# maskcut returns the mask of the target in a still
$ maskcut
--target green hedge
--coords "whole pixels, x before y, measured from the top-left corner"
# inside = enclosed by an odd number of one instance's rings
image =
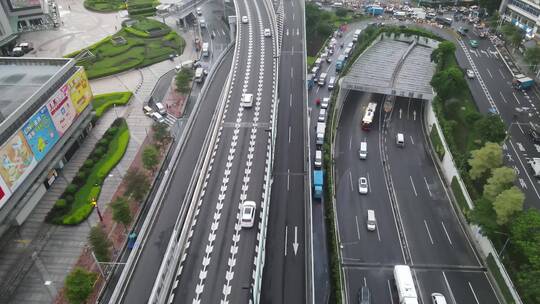
[[[440,137],[437,131],[437,129],[435,125],[433,125],[430,134],[431,141],[432,143],[436,153],[440,161],[442,161],[445,153],[445,150]]]
[[[451,187],[457,202],[460,208],[465,215],[467,215],[470,210],[469,206],[463,193],[457,178],[458,177],[454,176],[451,183]]]
[[[515,302],[506,282],[503,277],[491,253],[490,253],[486,259],[488,268],[495,279],[499,288],[505,299],[507,304],[515,304]]]
[[[62,199],[57,202],[47,216],[47,221],[55,224],[66,225],[75,225],[81,223],[89,216],[93,209],[91,203],[94,198],[97,199],[100,193],[102,184],[109,173],[118,163],[122,158],[127,148],[130,136],[128,127],[126,122],[123,118],[119,118],[113,124],[98,143],[89,157],[93,162],[85,162],[88,166],[82,166],[72,184],[79,185],[77,192],[73,195],[66,192],[62,195]],[[72,188],[71,185],[67,188]]]
[[[133,94],[132,92],[117,92],[113,93],[109,93],[105,94],[95,95],[92,101],[92,105],[95,111],[97,118],[99,118],[109,109],[114,105],[118,106],[119,105],[124,105],[128,103],[131,98]]]
[[[87,9],[92,11],[105,13],[118,11],[121,10],[126,9],[126,5],[124,1],[120,0],[85,0],[84,3],[84,7]]]
[[[146,32],[144,32],[128,26],[129,27],[125,27],[124,29],[131,34],[132,34],[139,37],[146,38],[150,37],[150,34]]]

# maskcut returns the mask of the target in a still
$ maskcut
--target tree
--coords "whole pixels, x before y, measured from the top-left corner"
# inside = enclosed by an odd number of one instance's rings
[[[446,61],[445,60],[454,54],[456,49],[455,44],[450,41],[445,41],[440,43],[438,47],[432,53],[430,57],[432,61],[436,63],[440,63],[439,67],[443,69],[446,65]]]
[[[534,47],[528,48],[525,51],[524,58],[527,63],[532,66],[533,70],[537,70],[538,63],[539,65],[540,63],[540,46],[536,45]]]
[[[503,141],[506,136],[506,127],[499,115],[490,114],[482,117],[481,119],[477,120],[475,124],[475,128],[480,136],[482,142],[490,142],[499,143]]]
[[[510,238],[518,250],[518,255],[521,259],[521,262],[540,266],[540,212],[536,209],[527,209],[526,211],[522,212],[512,221],[512,225],[510,227]]]
[[[475,201],[475,208],[471,210],[470,215],[470,220],[474,223],[478,224],[481,228],[481,233],[489,238],[494,235],[495,231],[499,230],[499,227],[496,222],[496,214],[493,208],[492,202],[485,198],[481,198]]]
[[[113,213],[113,220],[118,223],[122,224],[127,233],[127,226],[131,223],[132,219],[132,217],[128,202],[127,201],[124,197],[118,197],[115,202],[111,205]]]
[[[317,31],[319,36],[325,37],[330,36],[333,32],[334,31],[331,24],[327,22],[323,22],[325,23],[319,23],[317,26]]]
[[[159,160],[159,152],[155,147],[154,145],[150,145],[143,150],[142,158],[143,166],[147,169],[153,171],[157,165]]]
[[[479,3],[480,7],[485,8],[490,15],[491,15],[498,10],[501,3],[501,0],[479,0]]]
[[[88,238],[91,246],[96,258],[100,262],[110,262],[110,251],[111,243],[100,225],[98,225],[91,228]]]
[[[461,70],[454,66],[445,69],[440,71],[435,74],[432,79],[430,83],[441,98],[444,102],[457,92],[463,91],[466,87],[467,89],[467,84],[464,78]]]
[[[509,167],[502,167],[498,168],[492,169],[492,174],[484,187],[484,197],[489,200],[493,202],[499,194],[505,190],[509,189],[516,178],[516,173],[514,169]]]
[[[337,8],[335,12],[335,14],[337,17],[341,17],[342,18],[347,16],[348,12],[348,10],[343,8]]]
[[[193,77],[193,73],[192,69],[186,68],[184,68],[180,70],[176,76],[175,80],[176,84],[176,89],[177,91],[185,94],[189,92],[190,88],[190,83]]]
[[[97,278],[97,273],[89,272],[82,268],[77,267],[66,277],[65,284],[66,292],[66,296],[71,304],[80,304],[85,303],[88,297],[92,292],[94,283]]]
[[[498,195],[495,200],[493,204],[494,209],[497,215],[497,219],[496,222],[500,225],[506,225],[510,220],[512,215],[519,211],[523,210],[523,204],[525,197],[523,193],[520,189],[514,186],[509,189],[505,190]]]
[[[169,133],[167,125],[164,123],[153,122],[155,123],[152,126],[153,134],[153,138],[157,143],[162,144],[168,139]]]
[[[485,174],[489,173],[492,168],[499,168],[502,164],[502,149],[500,145],[495,143],[487,142],[483,147],[477,150],[473,150],[471,153],[471,157],[468,162],[471,167],[469,174],[471,179],[475,180],[485,176]]]
[[[523,265],[520,269],[517,275],[518,279],[518,283],[520,287],[520,294],[522,297],[524,303],[540,303],[540,267],[533,265]]]
[[[125,177],[126,185],[126,189],[125,194],[133,197],[134,199],[139,201],[143,199],[147,192],[150,187],[150,184],[146,175],[136,169],[130,169],[127,173]]]

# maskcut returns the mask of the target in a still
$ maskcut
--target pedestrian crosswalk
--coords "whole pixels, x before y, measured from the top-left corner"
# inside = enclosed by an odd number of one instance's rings
[[[174,125],[174,124],[176,121],[178,119],[169,113],[167,113],[164,117],[165,123],[170,126]]]

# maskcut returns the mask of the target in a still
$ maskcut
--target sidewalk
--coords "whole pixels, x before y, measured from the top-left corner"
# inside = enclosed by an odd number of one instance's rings
[[[62,287],[65,278],[79,258],[86,244],[89,229],[99,221],[95,211],[83,224],[68,227],[51,225],[44,222],[44,218],[76,173],[102,135],[117,117],[125,117],[129,126],[131,137],[126,153],[118,165],[105,180],[98,202],[100,209],[104,210],[114,195],[121,180],[138,152],[150,129],[153,121],[142,113],[142,105],[149,97],[159,77],[172,69],[182,61],[191,59],[196,55],[193,45],[193,32],[181,33],[186,39],[186,48],[183,54],[173,61],[167,60],[142,69],[129,71],[116,75],[91,81],[93,93],[98,94],[119,91],[133,91],[134,96],[127,106],[109,110],[99,121],[70,162],[66,164],[58,179],[46,193],[37,207],[33,210],[24,224],[11,234],[4,236],[0,250],[0,279],[12,288],[1,291],[2,295],[13,292],[12,298],[0,298],[1,303],[52,303]],[[56,31],[32,33],[24,34],[23,39],[33,40],[36,49],[31,56],[42,57],[58,57],[97,41],[114,32],[114,26],[120,23],[115,14],[98,14],[86,11],[80,2],[59,0],[58,4],[65,27]],[[71,7],[71,11],[66,11],[67,4]]]

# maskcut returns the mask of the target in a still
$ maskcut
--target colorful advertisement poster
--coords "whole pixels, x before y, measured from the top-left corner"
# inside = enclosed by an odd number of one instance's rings
[[[67,82],[69,88],[69,92],[70,98],[74,106],[78,113],[81,113],[88,105],[92,99],[92,94],[90,86],[84,70],[82,68],[74,74]]]
[[[8,187],[1,177],[0,178],[0,208],[4,206],[3,205],[8,199],[11,195],[11,193]]]
[[[77,113],[70,99],[69,94],[69,88],[67,84],[65,84],[54,94],[47,104],[47,108],[51,116],[55,127],[61,137],[65,133],[73,122],[77,116]]]
[[[21,131],[19,131],[4,144],[0,149],[0,174],[3,180],[12,191],[14,191],[35,166],[37,162],[36,161],[30,147],[26,141]]]
[[[59,135],[55,127],[46,105],[45,107],[43,107],[30,118],[23,126],[22,131],[34,154],[36,160],[41,161],[59,139]]]

